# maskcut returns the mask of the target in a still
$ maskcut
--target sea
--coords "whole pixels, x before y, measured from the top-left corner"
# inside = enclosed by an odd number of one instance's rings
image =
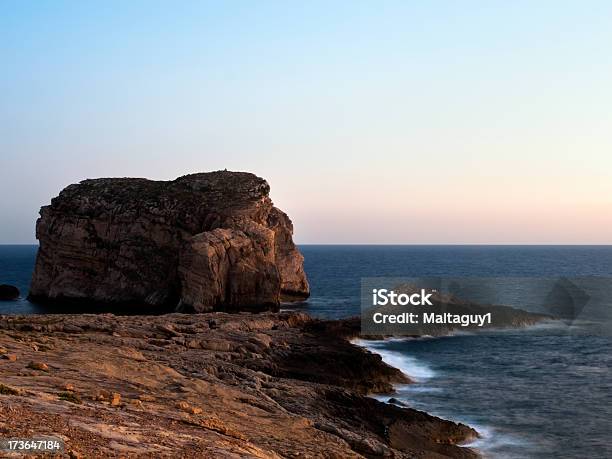
[[[478,430],[482,437],[469,445],[485,457],[498,458],[612,458],[612,337],[607,331],[612,323],[612,298],[595,311],[585,309],[576,321],[552,321],[526,328],[475,332],[457,332],[443,337],[397,338],[381,341],[356,340],[357,344],[381,355],[383,360],[405,372],[415,383],[396,387],[396,393],[377,395],[378,400],[387,402],[392,396],[409,406],[453,421],[466,423]],[[431,276],[448,277],[523,278],[569,278],[589,276],[612,277],[612,246],[521,246],[301,245],[300,249],[305,257],[305,267],[311,287],[311,297],[303,303],[283,306],[288,309],[302,310],[318,317],[332,319],[360,315],[361,279],[376,277],[414,278]],[[16,285],[26,295],[38,246],[16,246],[0,245],[0,282]],[[0,302],[0,314],[36,314],[50,311],[21,298],[13,302]],[[518,296],[511,306],[522,307]]]

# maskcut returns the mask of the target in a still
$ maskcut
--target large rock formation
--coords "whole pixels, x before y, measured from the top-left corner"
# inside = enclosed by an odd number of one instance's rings
[[[303,267],[303,258],[292,241],[293,226],[287,215],[273,206],[266,181],[250,173],[220,171],[183,176],[173,181],[156,181],[132,178],[112,178],[88,180],[68,186],[48,206],[42,207],[36,230],[40,245],[29,297],[35,301],[92,302],[111,304],[147,305],[198,311],[256,309],[277,309],[282,299],[305,299],[310,291]]]

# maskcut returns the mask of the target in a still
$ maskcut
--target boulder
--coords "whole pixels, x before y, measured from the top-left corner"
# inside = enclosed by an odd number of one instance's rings
[[[288,216],[272,205],[267,181],[250,173],[220,171],[187,175],[172,181],[157,181],[135,178],[113,178],[86,180],[67,187],[49,205],[42,207],[35,232],[40,243],[29,297],[34,301],[53,301],[74,302],[85,305],[93,303],[141,305],[199,312],[217,310],[277,310],[281,300],[303,300],[309,296],[309,287],[303,267],[303,258],[292,239],[293,227]]]
[[[10,285],[4,284],[0,284],[0,300],[15,300],[19,297],[20,293],[19,289],[17,287]]]

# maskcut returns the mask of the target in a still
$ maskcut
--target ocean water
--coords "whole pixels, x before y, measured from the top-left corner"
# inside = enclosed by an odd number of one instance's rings
[[[586,309],[570,327],[560,321],[519,330],[502,330],[474,333],[460,333],[440,338],[396,339],[380,342],[361,341],[360,344],[381,355],[386,362],[403,370],[416,383],[397,388],[395,397],[413,407],[447,419],[466,423],[479,431],[483,437],[471,445],[488,458],[612,458],[612,340],[608,332],[612,323],[612,297],[609,306],[605,304],[597,310]],[[312,290],[312,297],[298,308],[323,317],[336,318],[360,314],[360,279],[368,277],[551,277],[612,276],[612,246],[305,246],[301,247]],[[381,395],[376,398],[387,402],[390,395]]]
[[[445,418],[466,423],[476,428],[484,437],[471,445],[487,457],[512,458],[612,458],[612,341],[609,334],[593,333],[594,325],[612,321],[612,307],[583,315],[571,327],[563,323],[552,323],[519,330],[501,330],[476,333],[461,333],[441,338],[395,339],[383,342],[359,342],[382,356],[384,360],[411,376],[415,383],[397,388],[395,396],[411,406]],[[326,318],[341,318],[359,314],[361,279],[367,277],[419,277],[423,276],[494,277],[612,276],[612,247],[585,246],[325,246],[308,245],[300,247],[305,257],[305,267],[311,284],[312,296],[307,302],[292,305],[291,309],[305,310],[313,315]],[[26,295],[36,252],[36,246],[0,246],[0,283],[15,284]],[[0,302],[0,313],[43,313],[45,308],[31,304],[23,298],[15,302]],[[386,401],[390,395],[380,395],[380,399]]]

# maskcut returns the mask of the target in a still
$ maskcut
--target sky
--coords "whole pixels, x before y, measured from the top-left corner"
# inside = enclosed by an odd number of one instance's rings
[[[612,2],[602,1],[310,1],[306,2],[266,1],[32,1],[7,0],[0,3],[0,243],[34,243],[37,211],[68,184],[95,177],[133,176],[167,180],[189,173],[222,169],[250,171],[269,180],[272,200],[293,219],[297,243],[611,244],[612,236]]]

